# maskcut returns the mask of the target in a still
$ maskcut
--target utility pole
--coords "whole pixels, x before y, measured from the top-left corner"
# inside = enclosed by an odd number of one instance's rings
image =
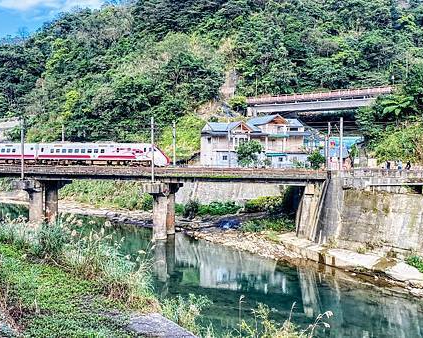
[[[62,136],[62,142],[65,142],[65,126],[63,122],[62,124],[62,132],[61,130]]]
[[[24,165],[25,153],[24,155],[25,148],[25,144],[24,140],[25,134],[24,127],[25,129],[24,122],[24,118],[22,115],[21,120],[21,133],[20,131],[21,137],[21,180],[24,180]]]
[[[326,137],[326,145],[325,143],[326,149],[326,169],[329,170],[330,170],[330,145],[331,127],[331,122],[328,122],[328,129]]]
[[[343,123],[344,125],[343,117],[341,117],[340,120],[340,134],[339,151],[339,170],[342,171],[343,169]]]
[[[173,121],[173,166],[176,166],[176,121]]]
[[[152,116],[151,119],[151,180],[153,184],[155,181],[155,158],[154,139],[155,141],[154,134],[154,127],[155,129],[154,120],[154,116]]]

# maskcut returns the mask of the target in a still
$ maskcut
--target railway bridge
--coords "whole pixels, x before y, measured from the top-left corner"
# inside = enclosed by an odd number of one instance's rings
[[[18,165],[0,165],[0,177],[17,178],[14,182],[15,188],[27,191],[29,196],[29,217],[32,222],[54,221],[58,214],[58,190],[75,179],[105,180],[126,180],[143,182],[142,192],[151,194],[154,198],[153,209],[153,235],[156,240],[162,240],[175,233],[175,194],[182,185],[187,182],[241,182],[274,184],[303,187],[303,194],[296,218],[298,236],[321,242],[327,228],[338,221],[343,196],[341,192],[347,189],[393,189],[412,185],[423,186],[423,171],[394,171],[364,169],[341,172],[333,172],[298,169],[253,169],[187,167],[177,168],[156,168],[153,181],[149,168],[137,167],[75,166],[45,166],[37,165],[25,167],[25,180],[19,179],[22,168]]]
[[[370,105],[374,103],[378,96],[390,94],[395,90],[393,86],[382,87],[340,90],[324,92],[317,92],[271,96],[252,97],[247,99],[248,108],[246,113],[250,116],[255,116],[265,114],[281,114],[297,112],[319,112],[345,110],[351,110]]]

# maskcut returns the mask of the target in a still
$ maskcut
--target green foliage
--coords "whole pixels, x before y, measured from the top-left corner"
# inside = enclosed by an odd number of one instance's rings
[[[2,301],[12,309],[11,313],[12,317],[23,330],[24,336],[39,337],[56,337],[59,331],[61,336],[119,336],[123,337],[128,336],[124,328],[127,319],[123,315],[111,316],[106,314],[113,309],[102,295],[95,282],[82,279],[62,270],[58,267],[54,267],[44,263],[35,263],[27,259],[25,253],[10,245],[0,244],[1,263],[0,274],[0,289],[6,296]]]
[[[326,159],[320,152],[320,150],[316,150],[311,154],[309,155],[307,159],[310,163],[311,164],[311,168],[315,170],[321,169],[322,165],[324,165],[326,161]]]
[[[411,68],[408,77],[403,85],[399,87],[396,93],[378,100],[374,106],[360,110],[357,115],[358,124],[365,137],[370,149],[373,150],[377,158],[381,161],[399,159],[406,161],[410,160],[415,163],[423,163],[423,150],[421,146],[421,141],[423,137],[423,133],[421,117],[421,112],[423,108],[423,63],[417,63]]]
[[[180,118],[176,125],[176,151],[177,161],[189,159],[193,154],[200,152],[200,133],[205,124],[203,120],[191,114],[190,114]],[[173,140],[173,131],[172,125],[164,128],[159,145],[164,152],[170,156],[173,152],[172,144]]]
[[[260,142],[256,140],[252,140],[240,144],[236,150],[238,158],[238,162],[242,167],[246,167],[257,166],[259,163],[259,156],[263,150],[263,148]]]
[[[295,230],[295,222],[291,219],[286,216],[281,216],[279,217],[266,218],[255,220],[247,221],[242,223],[240,230],[243,232],[253,232],[272,231],[279,232],[277,233],[283,232],[287,232]]]
[[[291,321],[292,312],[289,318],[282,323],[278,323],[270,318],[271,311],[267,305],[259,303],[257,309],[252,310],[255,317],[255,325],[250,325],[242,319],[239,326],[239,336],[250,338],[272,338],[276,337],[281,338],[310,338],[315,336],[315,331],[320,327],[330,328],[330,325],[324,321],[333,316],[333,312],[329,311],[318,315],[313,324],[309,325],[305,330],[300,330]]]
[[[207,216],[205,215],[214,216],[220,216],[234,214],[238,212],[242,207],[234,202],[233,201],[221,202],[215,201],[205,205],[200,203],[196,200],[190,200],[183,208],[183,213],[182,211],[183,216],[191,219],[197,216]]]
[[[169,319],[185,328],[191,332],[198,335],[201,334],[202,329],[198,322],[202,310],[213,303],[205,296],[195,296],[194,294],[190,294],[187,300],[179,296],[174,298],[163,300],[162,307],[163,315]]]
[[[242,114],[245,114],[247,109],[247,98],[244,96],[234,96],[228,102],[231,108],[235,111]]]
[[[80,203],[84,203],[100,207],[104,207],[134,210],[142,210],[147,211],[152,210],[153,203],[151,195],[145,194],[143,195],[140,193],[141,189],[141,184],[134,182],[98,181],[80,180],[78,181],[74,181],[60,190],[60,194],[61,198],[74,200]]]
[[[76,276],[85,280],[92,280],[103,294],[111,299],[127,305],[133,308],[144,309],[148,306],[153,306],[155,301],[152,295],[152,283],[149,263],[139,258],[137,262],[130,261],[130,257],[124,257],[119,253],[120,243],[112,243],[112,235],[105,235],[104,227],[98,231],[92,231],[85,236],[78,229],[81,223],[73,217],[69,217],[54,224],[44,224],[39,228],[34,228],[19,220],[13,222],[9,221],[2,223],[0,227],[0,242],[14,245],[18,249],[23,250],[28,254],[48,262],[53,262],[65,268]]]
[[[413,255],[406,258],[406,263],[416,268],[421,272],[423,273],[423,259],[421,256]]]
[[[265,212],[271,214],[278,214],[286,211],[286,200],[285,196],[266,196],[264,197],[260,197],[247,201],[244,206],[244,211],[249,213],[260,212]]]

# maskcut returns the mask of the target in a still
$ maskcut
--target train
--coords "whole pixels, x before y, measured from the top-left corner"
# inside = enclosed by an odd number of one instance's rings
[[[52,165],[116,165],[147,166],[151,165],[153,154],[152,150],[154,147],[154,165],[158,167],[164,167],[170,165],[170,158],[159,148],[148,143],[82,143],[61,142],[57,143],[24,143],[24,162],[29,164]],[[2,143],[0,146],[0,163],[7,164],[20,163],[22,158],[21,143]]]

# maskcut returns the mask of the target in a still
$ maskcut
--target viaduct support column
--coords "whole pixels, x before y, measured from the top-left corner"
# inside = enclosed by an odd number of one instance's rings
[[[51,222],[55,222],[58,215],[58,190],[62,187],[72,181],[44,181],[27,179],[29,180],[17,181],[13,181],[13,187],[27,192],[29,196],[29,221],[32,223],[37,223],[39,224],[46,221]]]
[[[56,222],[58,214],[58,193],[60,186],[58,181],[49,181],[45,182],[45,216],[47,221],[51,223]]]
[[[175,235],[175,195],[181,185],[180,183],[153,183],[144,185],[144,191],[153,196],[153,240],[167,240],[168,235]]]

